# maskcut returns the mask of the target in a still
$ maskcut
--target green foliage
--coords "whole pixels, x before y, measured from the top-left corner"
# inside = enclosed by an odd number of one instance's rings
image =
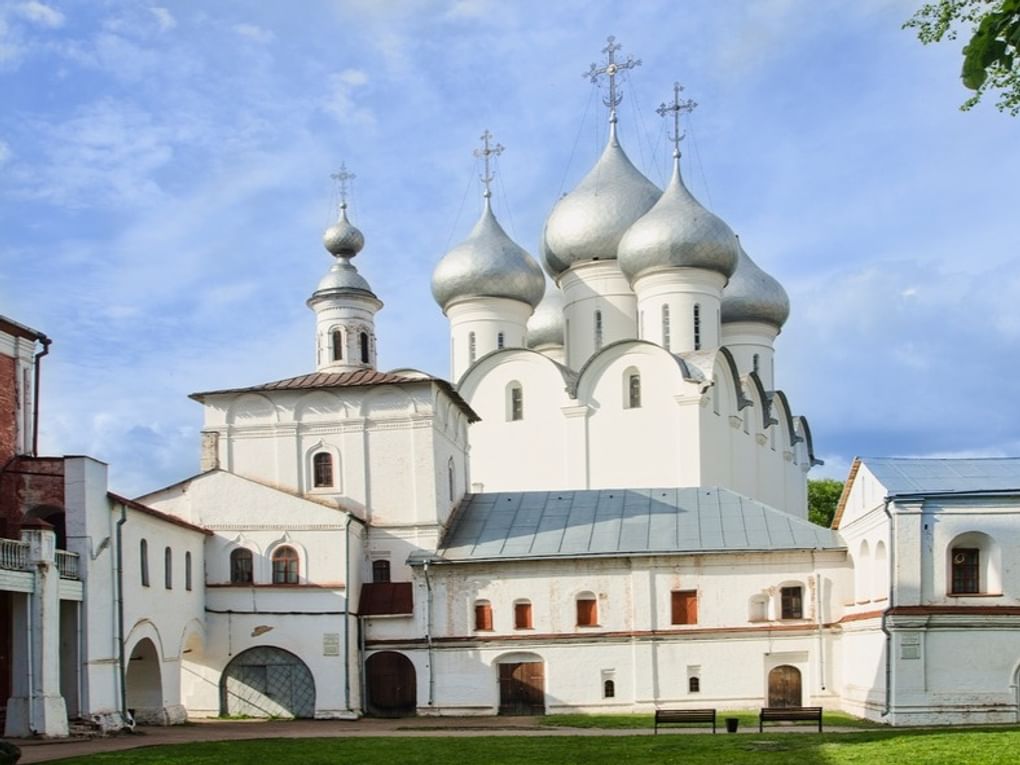
[[[1001,97],[996,107],[1015,116],[1020,113],[1020,0],[939,0],[924,4],[903,27],[916,29],[919,40],[925,44],[956,39],[961,26],[969,26],[969,41],[962,51],[964,58],[961,75],[964,86],[976,93],[961,106],[964,111],[972,108],[987,91],[998,91]]]
[[[830,527],[843,489],[843,483],[833,479],[808,480],[808,519],[818,525]]]

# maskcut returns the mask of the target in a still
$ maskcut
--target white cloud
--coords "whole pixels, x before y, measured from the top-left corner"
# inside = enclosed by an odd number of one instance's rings
[[[350,68],[329,76],[329,85],[330,95],[322,105],[323,109],[342,124],[375,124],[375,116],[370,109],[358,106],[355,101],[355,92],[369,83],[369,79],[366,73],[359,69]]]
[[[11,151],[9,145],[4,141],[0,138],[0,165],[3,165],[11,156]]]
[[[271,31],[249,23],[241,23],[233,27],[234,32],[243,37],[258,43],[265,44],[272,42],[275,38],[275,34]]]
[[[150,10],[155,17],[159,25],[161,30],[166,31],[173,29],[177,26],[177,21],[167,8],[161,7],[151,7]]]
[[[37,0],[28,0],[28,2],[21,3],[15,7],[16,12],[23,18],[32,23],[51,28],[56,28],[60,27],[64,24],[65,18],[63,14],[47,5]]]
[[[484,18],[492,13],[494,9],[491,0],[459,0],[446,12],[446,17],[450,19],[479,19]]]

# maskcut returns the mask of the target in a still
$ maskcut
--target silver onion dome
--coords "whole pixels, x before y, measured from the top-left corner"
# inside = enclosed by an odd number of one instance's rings
[[[331,267],[319,282],[315,293],[342,291],[358,291],[373,294],[368,282],[362,277],[351,263],[348,257],[338,256]]]
[[[734,322],[755,322],[768,323],[780,330],[789,316],[790,306],[788,295],[778,280],[765,272],[747,255],[738,241],[739,256],[737,268],[724,289],[721,307],[721,321],[725,323]]]
[[[711,270],[728,277],[735,271],[739,255],[739,244],[734,233],[725,222],[702,206],[683,184],[677,157],[674,163],[673,177],[658,202],[626,232],[620,242],[618,256],[621,269],[632,283],[645,272],[664,268],[693,268]]]
[[[465,241],[450,250],[437,264],[432,275],[432,292],[436,301],[444,310],[454,300],[467,297],[497,297],[516,300],[536,307],[544,296],[545,278],[540,267],[528,252],[511,240],[494,216],[487,196],[483,213]]]
[[[557,289],[553,288],[548,290],[527,323],[526,342],[527,347],[532,349],[547,346],[564,346],[564,299],[562,293]]]
[[[611,125],[609,141],[598,161],[575,189],[557,202],[546,221],[542,247],[548,271],[555,276],[567,270],[573,264],[579,261],[616,259],[620,239],[630,226],[652,208],[661,195],[661,190],[635,168],[619,144],[615,123]]]
[[[365,241],[362,232],[348,220],[346,209],[346,203],[342,203],[340,210],[340,215],[336,223],[327,228],[323,236],[323,244],[330,253],[336,256],[352,257],[358,254],[364,246]]]

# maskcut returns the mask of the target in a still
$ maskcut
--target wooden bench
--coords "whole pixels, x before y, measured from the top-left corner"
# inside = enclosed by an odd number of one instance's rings
[[[766,707],[760,709],[759,724],[759,733],[763,732],[763,725],[765,721],[773,722],[784,721],[782,722],[816,721],[818,725],[818,732],[822,733],[822,707]]]
[[[654,731],[657,736],[658,727],[663,724],[682,723],[712,723],[712,732],[716,734],[716,709],[702,709],[668,710],[660,709],[655,711]]]

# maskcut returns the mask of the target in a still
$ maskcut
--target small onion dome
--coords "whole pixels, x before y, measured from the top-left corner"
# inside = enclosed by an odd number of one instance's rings
[[[657,203],[624,234],[619,246],[620,268],[632,283],[645,272],[665,268],[693,268],[711,270],[728,277],[735,271],[739,255],[739,244],[735,235],[725,222],[702,206],[682,182],[677,158],[671,181]]]
[[[436,301],[444,310],[455,299],[470,297],[497,297],[520,301],[534,307],[541,301],[545,287],[545,278],[539,266],[529,253],[511,240],[494,216],[487,197],[483,213],[465,241],[450,250],[437,264],[432,275],[432,292]]]
[[[543,252],[549,272],[555,276],[569,269],[574,262],[616,259],[620,239],[630,226],[647,212],[661,196],[662,191],[635,168],[618,142],[614,124],[611,128],[609,141],[597,163],[575,189],[557,202],[547,220],[544,233]]]
[[[325,292],[350,291],[355,291],[373,294],[368,282],[361,276],[346,256],[338,256],[333,264],[318,284],[315,295]]]
[[[564,346],[564,299],[562,293],[557,289],[553,288],[546,292],[544,297],[537,307],[527,323],[526,342],[527,347],[532,349],[547,346]]]
[[[340,215],[336,223],[327,228],[323,236],[323,242],[326,249],[335,256],[343,256],[349,258],[358,254],[364,246],[365,241],[362,232],[348,220],[346,209],[346,203],[341,205]]]
[[[725,323],[734,322],[753,322],[768,323],[780,330],[789,316],[790,308],[788,295],[780,283],[774,278],[762,270],[745,252],[738,242],[739,256],[737,268],[724,289],[721,307],[721,321]]]

